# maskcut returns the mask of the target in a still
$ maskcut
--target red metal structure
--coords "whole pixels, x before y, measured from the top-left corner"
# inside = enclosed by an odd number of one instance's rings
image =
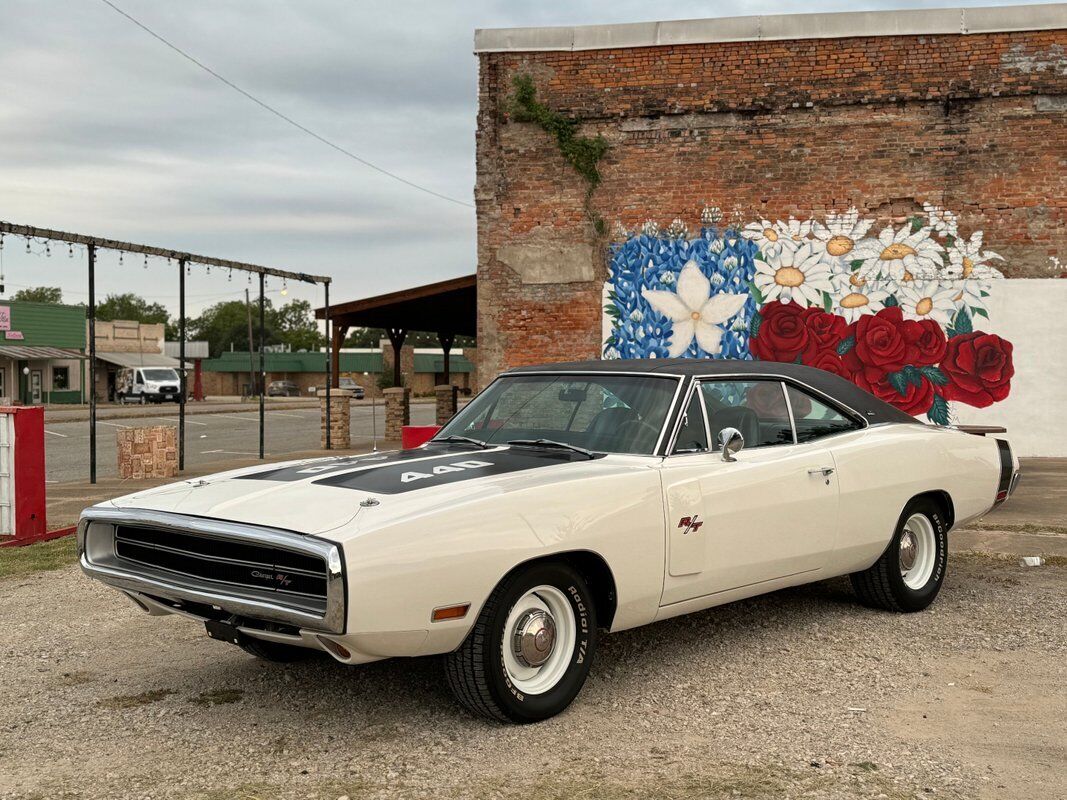
[[[11,407],[0,407],[0,544],[24,544],[49,538],[46,521],[44,424],[44,410],[42,406]]]
[[[440,430],[440,426],[434,425],[413,426],[410,425],[401,427],[401,445],[402,449],[413,449],[418,447],[430,439]]]

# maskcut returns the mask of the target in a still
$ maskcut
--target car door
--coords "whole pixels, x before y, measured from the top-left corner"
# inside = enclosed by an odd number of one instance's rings
[[[667,515],[668,552],[662,605],[692,600],[784,578],[817,579],[835,545],[838,521],[838,487],[832,454],[820,436],[797,442],[785,385],[779,380],[719,379],[698,381],[688,401],[687,411],[670,455],[662,463],[662,477]],[[716,439],[724,427],[737,427],[745,437],[745,445],[732,461],[725,461]],[[694,418],[704,423],[703,441],[694,432]]]

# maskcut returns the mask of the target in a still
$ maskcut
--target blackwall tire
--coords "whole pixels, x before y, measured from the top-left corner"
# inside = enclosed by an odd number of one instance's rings
[[[949,528],[943,508],[931,498],[918,498],[909,502],[902,513],[893,537],[888,547],[876,563],[866,570],[851,574],[851,582],[861,602],[870,607],[905,613],[921,611],[932,603],[941,589],[947,568]]]
[[[242,650],[262,660],[278,663],[287,663],[305,660],[314,655],[315,651],[307,648],[245,636],[242,640],[240,646]]]
[[[597,621],[591,593],[583,576],[564,563],[539,563],[517,570],[500,583],[488,598],[471,632],[459,649],[446,657],[445,669],[447,681],[458,702],[471,712],[505,722],[530,723],[550,718],[567,708],[580,691],[588,674],[597,644]]]

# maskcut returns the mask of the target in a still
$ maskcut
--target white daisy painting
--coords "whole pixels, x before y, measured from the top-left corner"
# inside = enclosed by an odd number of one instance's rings
[[[762,258],[756,258],[754,283],[760,292],[763,302],[778,300],[782,302],[795,302],[804,306],[824,306],[824,293],[832,292],[831,265],[825,259],[823,251],[809,241],[794,249],[786,249],[777,254],[767,254]]]
[[[915,280],[935,280],[939,278],[944,265],[943,257],[944,247],[930,236],[930,228],[922,227],[913,231],[911,226],[907,224],[896,230],[891,226],[885,227],[877,237],[865,239],[859,242],[851,254],[852,263],[859,262],[858,270],[864,279],[891,279],[899,283]]]

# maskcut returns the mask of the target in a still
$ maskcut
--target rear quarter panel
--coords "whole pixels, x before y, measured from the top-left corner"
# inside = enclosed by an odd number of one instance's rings
[[[926,425],[884,424],[841,436],[832,446],[840,483],[839,532],[831,567],[834,574],[843,574],[867,568],[882,554],[891,539],[904,506],[915,496],[930,491],[944,491],[951,499],[954,511],[954,526],[959,526],[987,512],[993,506],[999,474],[999,457],[995,440]]]

